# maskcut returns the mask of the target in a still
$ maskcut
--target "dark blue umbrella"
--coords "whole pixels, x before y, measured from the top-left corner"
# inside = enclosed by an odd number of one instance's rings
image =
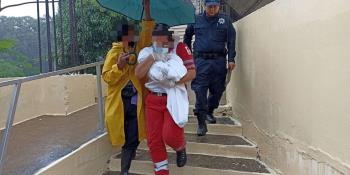
[[[275,0],[222,0],[222,3],[226,6],[224,12],[231,18],[232,22],[235,22],[241,19],[269,3],[270,3]]]
[[[158,23],[163,23],[172,26],[181,25],[190,23],[194,23],[195,19],[195,9],[191,1],[192,0],[151,0],[150,3],[151,11],[151,15],[154,20]],[[143,11],[143,0],[98,0],[99,4],[103,7],[124,15],[132,19],[137,20],[142,19]]]

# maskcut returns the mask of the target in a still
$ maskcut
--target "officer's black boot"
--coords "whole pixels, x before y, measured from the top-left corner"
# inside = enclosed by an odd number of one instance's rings
[[[136,152],[136,150],[130,150],[124,149],[122,150],[121,165],[121,171],[120,175],[129,175],[129,171],[131,164],[132,159]]]
[[[206,120],[211,124],[215,124],[216,123],[216,119],[213,115],[214,110],[210,109],[209,108],[208,114],[206,116]]]
[[[207,131],[206,119],[206,115],[204,114],[197,114],[198,124],[197,135],[200,136],[205,136],[208,130]]]

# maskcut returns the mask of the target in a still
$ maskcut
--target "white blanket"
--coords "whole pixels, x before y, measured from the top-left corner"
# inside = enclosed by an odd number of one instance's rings
[[[161,84],[164,84],[164,88],[167,93],[167,108],[172,117],[175,122],[179,127],[183,128],[188,121],[189,103],[187,91],[185,85],[177,85],[174,87],[165,86],[171,81],[178,81],[187,74],[187,70],[183,63],[182,59],[178,56],[173,53],[168,55],[168,59],[166,62],[160,61],[155,62],[151,67],[149,72],[149,76],[153,81],[157,81]]]

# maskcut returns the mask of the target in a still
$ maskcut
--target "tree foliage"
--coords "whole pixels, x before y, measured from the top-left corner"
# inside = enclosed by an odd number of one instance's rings
[[[0,53],[3,52],[5,52],[11,48],[14,47],[15,43],[13,40],[5,39],[1,40],[0,41]]]
[[[79,64],[96,62],[98,57],[104,57],[106,53],[111,47],[112,42],[116,40],[116,32],[117,27],[123,23],[127,23],[127,18],[112,11],[103,8],[94,0],[83,0],[83,6],[81,6],[81,2],[82,1],[78,0],[76,6],[77,28]],[[71,56],[69,55],[71,47],[70,48],[69,25],[70,25],[68,9],[68,0],[62,0],[63,6],[62,8],[63,12],[63,20],[64,18],[63,27],[64,47],[65,49],[63,58],[68,58],[69,60],[61,60],[58,62],[63,63],[63,67],[70,67],[70,60],[72,60]],[[58,13],[56,19],[59,19],[59,15]],[[60,57],[62,54],[60,51]],[[60,26],[58,24],[58,29]]]
[[[10,49],[6,51],[9,51],[13,53],[4,55],[3,53],[1,58],[7,60],[11,61],[15,61],[18,56],[19,55],[14,53],[21,53],[21,57],[25,57],[27,62],[33,65],[32,66],[33,71],[28,71],[32,74],[23,74],[27,76],[39,73],[39,65],[38,39],[37,26],[37,19],[30,17],[12,17],[0,16],[0,40],[7,42],[10,40],[14,46]],[[47,53],[46,26],[45,19],[40,17],[41,31],[40,33],[42,42],[42,51],[44,59],[43,67],[45,72],[47,69],[47,62],[45,59]]]
[[[12,17],[0,16],[0,68],[0,77],[15,76],[27,76],[39,73],[39,67],[38,36],[37,19],[30,17]],[[78,48],[78,63],[80,64],[96,62],[99,57],[104,57],[107,51],[111,48],[112,44],[116,39],[116,31],[117,27],[128,22],[127,18],[112,11],[103,8],[94,0],[76,0],[76,12]],[[74,66],[70,54],[70,27],[68,0],[61,0],[62,5],[62,11],[63,25],[61,26],[58,7],[56,10],[56,20],[58,55],[58,69],[61,69]],[[45,73],[48,69],[47,56],[47,44],[46,23],[45,18],[40,18],[40,22],[41,28],[40,32],[42,49],[43,64],[43,70]],[[60,26],[63,30],[63,40],[64,50],[62,53],[60,38],[61,37]],[[54,44],[52,48],[53,55],[55,55]],[[51,44],[55,43],[52,36]]]
[[[16,43],[12,40],[7,39],[3,39],[1,40],[0,41],[0,78],[11,77],[19,77],[28,75],[32,75],[38,72],[38,70],[34,68],[33,67],[32,65],[25,56],[17,52],[12,50]],[[7,59],[10,58],[12,59]]]

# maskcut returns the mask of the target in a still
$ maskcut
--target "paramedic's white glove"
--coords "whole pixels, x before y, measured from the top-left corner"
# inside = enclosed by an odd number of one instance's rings
[[[155,61],[159,61],[166,62],[167,60],[167,56],[165,54],[153,53],[152,52],[152,56],[154,60]]]
[[[165,87],[172,88],[176,86],[176,82],[173,80],[169,80],[167,81],[163,81],[161,84],[165,86]]]
[[[176,83],[175,81],[169,81],[169,87],[175,87]]]

